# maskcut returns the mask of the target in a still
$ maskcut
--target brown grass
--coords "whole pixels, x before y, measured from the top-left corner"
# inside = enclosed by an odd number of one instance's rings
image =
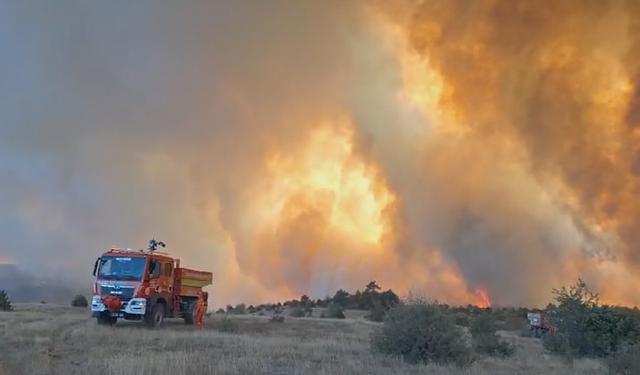
[[[508,360],[482,359],[469,369],[461,369],[433,366],[411,366],[397,360],[369,353],[367,337],[376,324],[364,321],[356,314],[347,314],[347,319],[341,321],[315,318],[285,318],[284,324],[269,322],[269,316],[235,316],[213,315],[205,319],[206,327],[202,330],[184,324],[179,320],[167,320],[167,326],[158,330],[149,330],[134,322],[120,322],[114,327],[98,327],[90,317],[87,309],[44,305],[16,305],[14,312],[0,313],[0,375],[51,375],[56,374],[131,375],[267,374],[272,375],[317,374],[382,375],[399,374],[532,375],[606,374],[599,362],[584,360],[569,364],[543,353],[539,340],[503,333],[507,337],[517,343],[519,349],[516,355]],[[230,324],[237,329],[237,333],[221,333],[219,329]]]

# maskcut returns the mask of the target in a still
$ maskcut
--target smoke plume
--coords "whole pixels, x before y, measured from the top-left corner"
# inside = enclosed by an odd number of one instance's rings
[[[635,198],[640,190],[640,7],[631,1],[560,1],[543,5],[534,1],[357,1],[278,1],[190,2],[153,1],[94,3],[66,0],[51,4],[5,3],[0,12],[0,42],[5,47],[0,62],[0,234],[3,239],[0,256],[37,272],[74,274],[87,284],[93,259],[110,246],[142,247],[154,236],[189,267],[214,270],[213,300],[218,304],[267,301],[309,294],[319,299],[339,288],[359,288],[372,280],[399,291],[418,290],[451,303],[478,303],[485,290],[495,303],[545,305],[551,289],[583,277],[610,302],[637,304],[636,281],[640,260],[640,205]]]

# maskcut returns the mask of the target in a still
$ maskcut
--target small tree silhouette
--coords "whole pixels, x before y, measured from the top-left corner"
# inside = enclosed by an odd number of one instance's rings
[[[3,290],[0,290],[0,311],[12,311],[13,309],[7,292]]]
[[[71,304],[73,308],[74,307],[88,307],[88,302],[85,296],[84,296],[80,294],[76,295]]]

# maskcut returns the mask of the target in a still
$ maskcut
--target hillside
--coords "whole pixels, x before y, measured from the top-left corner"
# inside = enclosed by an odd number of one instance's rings
[[[8,292],[12,301],[18,303],[40,302],[65,304],[73,299],[73,297],[77,292],[74,287],[67,284],[62,281],[49,277],[39,277],[20,269],[18,266],[11,264],[0,264],[0,290],[4,290]]]

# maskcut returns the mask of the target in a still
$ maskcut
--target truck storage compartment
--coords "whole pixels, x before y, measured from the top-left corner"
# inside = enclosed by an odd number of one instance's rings
[[[201,287],[196,287],[184,285],[180,286],[179,292],[178,294],[183,297],[199,297],[199,294],[202,289]]]
[[[180,281],[180,285],[183,287],[189,286],[194,287],[201,288],[212,284],[213,278],[213,272],[202,271],[184,268],[178,268],[178,277]]]

